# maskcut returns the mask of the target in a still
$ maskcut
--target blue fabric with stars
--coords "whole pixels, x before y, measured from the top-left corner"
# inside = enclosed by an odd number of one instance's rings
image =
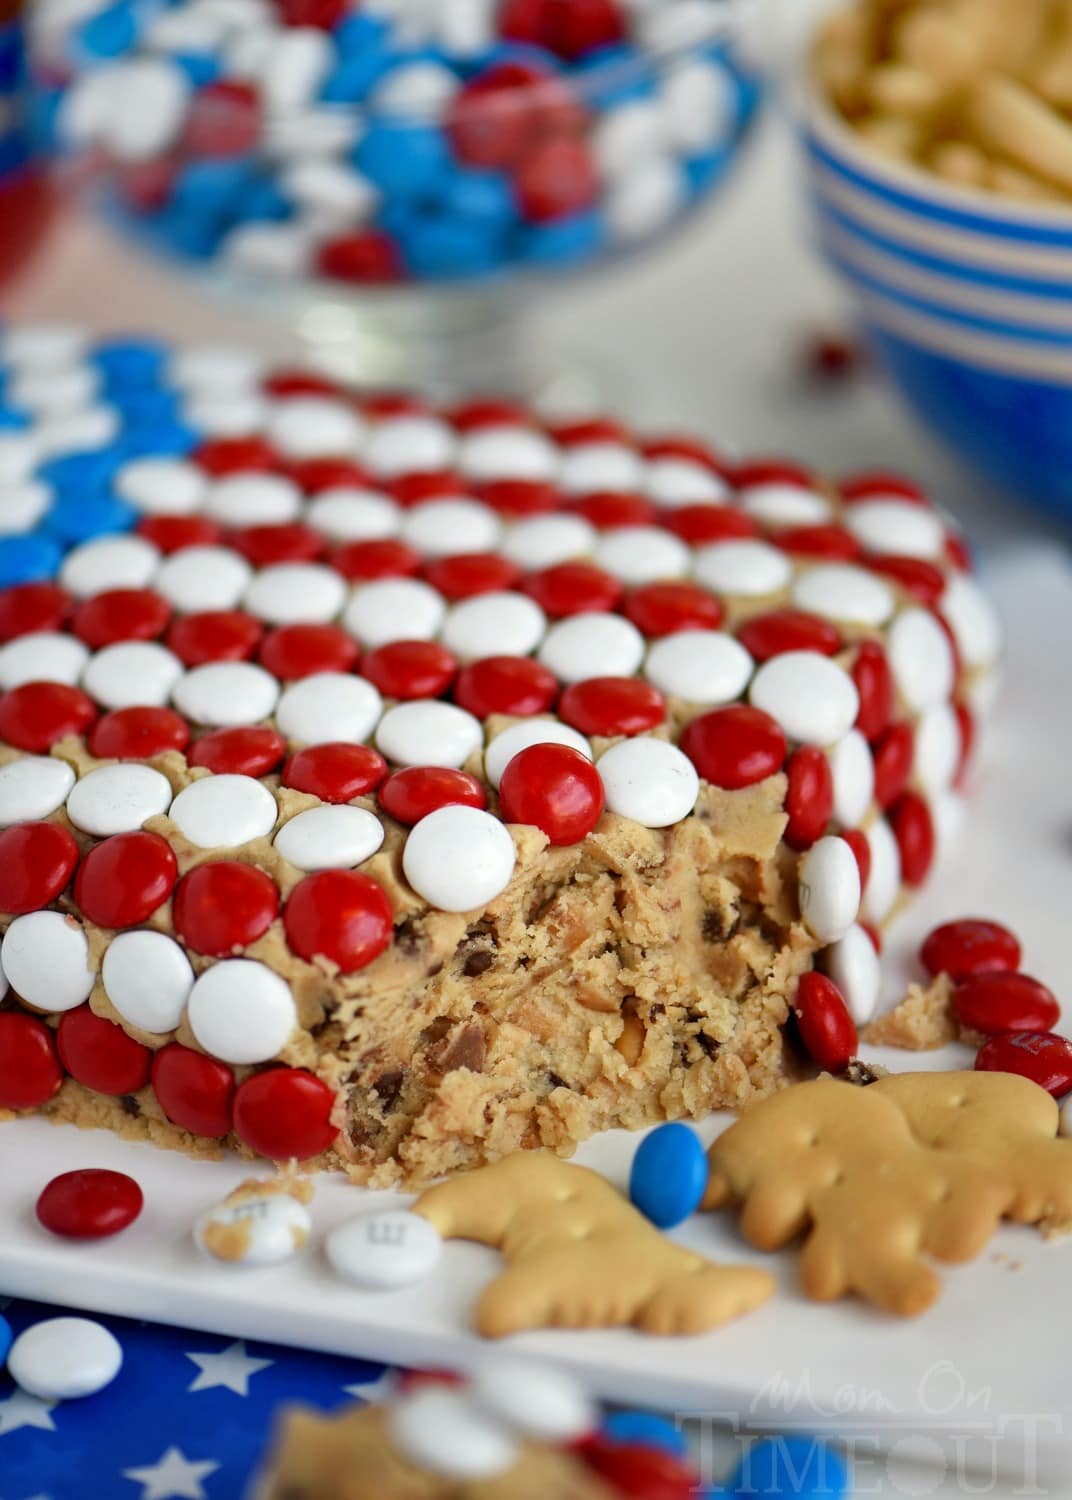
[[[6,1372],[0,1372],[0,1500],[243,1500],[266,1446],[276,1411],[295,1401],[327,1411],[360,1399],[380,1399],[386,1370],[379,1364],[100,1315],[124,1348],[124,1366],[114,1383],[93,1397],[51,1405],[19,1392]],[[3,1353],[5,1318],[14,1334],[43,1319],[66,1314],[66,1310],[16,1299],[5,1306],[0,1320],[0,1361]]]

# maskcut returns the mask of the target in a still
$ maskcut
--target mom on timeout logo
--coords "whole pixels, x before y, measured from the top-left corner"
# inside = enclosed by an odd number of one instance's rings
[[[958,1496],[1043,1497],[1047,1500],[1071,1500],[1072,1460],[1059,1450],[1068,1433],[1072,1412],[1061,1408],[1059,1391],[1050,1410],[1010,1411],[996,1409],[990,1386],[978,1386],[951,1360],[939,1360],[920,1377],[915,1400],[903,1409],[882,1391],[847,1381],[831,1393],[817,1394],[808,1373],[773,1373],[741,1412],[678,1411],[677,1422],[695,1442],[703,1485],[715,1485],[718,1475],[735,1466],[735,1485],[743,1492],[773,1500],[838,1500],[845,1491],[845,1469],[849,1473],[847,1496],[905,1497],[909,1500]],[[777,1435],[765,1437],[751,1474],[749,1454],[758,1432],[774,1428]]]

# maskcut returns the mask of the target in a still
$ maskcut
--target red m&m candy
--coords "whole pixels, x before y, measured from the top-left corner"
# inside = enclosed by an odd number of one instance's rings
[[[278,913],[279,897],[275,882],[264,871],[238,861],[220,860],[198,866],[183,877],[176,888],[173,909],[176,930],[188,947],[199,953],[215,957],[233,956],[264,934]]]
[[[67,1071],[80,1083],[96,1092],[112,1095],[134,1094],[149,1082],[152,1054],[150,1049],[131,1038],[119,1025],[94,1013],[88,1003],[62,1014],[57,1034],[59,1055]]]
[[[991,1036],[976,1055],[975,1070],[1013,1073],[1031,1080],[1058,1099],[1072,1091],[1072,1041],[1052,1033],[1014,1032]]]
[[[233,1109],[234,1127],[240,1139],[255,1152],[272,1160],[307,1159],[328,1149],[338,1134],[338,1127],[332,1120],[336,1099],[334,1092],[321,1080],[305,1070],[275,1067],[247,1078],[236,1091]]]
[[[175,621],[168,632],[166,644],[188,667],[219,661],[248,660],[255,651],[263,633],[260,623],[252,617],[237,610],[197,612]]]
[[[379,647],[365,655],[361,665],[361,675],[371,682],[385,697],[406,700],[439,697],[448,689],[458,669],[458,663],[449,651],[437,642],[422,640],[398,640]]]
[[[71,610],[72,601],[70,595],[56,584],[46,582],[18,584],[0,591],[0,642],[5,642],[29,633],[59,631]]]
[[[355,668],[358,657],[357,643],[339,627],[331,624],[299,623],[280,627],[270,632],[261,642],[258,655],[261,664],[270,672],[283,681],[293,681],[319,672],[348,672]]]
[[[0,1107],[15,1110],[33,1109],[43,1105],[59,1091],[64,1075],[59,1060],[52,1030],[40,1019],[20,1011],[0,1011]]]
[[[158,835],[144,830],[115,835],[102,841],[89,851],[82,862],[75,879],[75,898],[84,915],[92,922],[107,928],[123,928],[144,922],[170,895],[177,877],[177,860],[168,843]]]
[[[1060,1019],[1060,1007],[1052,991],[1038,981],[1022,973],[991,971],[971,974],[958,984],[954,993],[954,1009],[958,1020],[964,1027],[990,1035],[1008,1032],[1051,1032]]]
[[[52,1233],[66,1238],[85,1239],[103,1238],[118,1233],[130,1225],[140,1214],[143,1204],[143,1194],[137,1182],[126,1174],[104,1169],[80,1169],[62,1174],[52,1179],[37,1198],[36,1215],[40,1223]]]
[[[545,712],[552,706],[558,691],[557,680],[548,669],[531,658],[510,656],[491,656],[473,662],[462,668],[454,686],[453,697],[456,704],[481,719],[497,714],[525,717]]]
[[[455,555],[434,560],[425,567],[425,579],[447,599],[457,601],[489,592],[513,589],[521,574],[520,567],[508,559],[493,553],[472,553]]]
[[[326,542],[321,534],[298,522],[288,522],[243,528],[230,534],[229,545],[244,556],[256,569],[283,563],[316,561],[326,551]]]
[[[195,1135],[217,1138],[230,1133],[235,1082],[231,1069],[223,1063],[202,1053],[177,1043],[171,1043],[156,1052],[152,1062],[151,1079],[154,1092],[165,1115],[173,1123]]]
[[[700,716],[687,726],[681,738],[680,747],[693,763],[702,778],[715,786],[732,790],[755,784],[780,771],[785,761],[787,746],[784,732],[773,718],[761,710],[745,705],[730,705]]]
[[[441,767],[428,766],[403,768],[391,774],[379,789],[378,800],[383,812],[410,827],[441,807],[460,804],[481,809],[486,808],[486,795],[482,782],[465,771]]]
[[[698,1493],[697,1475],[679,1456],[662,1449],[637,1442],[618,1443],[598,1435],[580,1444],[580,1455],[587,1466],[605,1480],[615,1494],[640,1500],[694,1500]]]
[[[289,758],[283,768],[282,781],[285,786],[317,796],[324,802],[341,804],[374,791],[387,774],[387,763],[383,756],[370,747],[343,742],[330,742],[301,749]]]
[[[403,542],[390,538],[348,543],[338,548],[331,556],[331,565],[346,578],[352,581],[372,581],[394,577],[416,576],[422,567],[420,554]]]
[[[1016,969],[1020,963],[1021,949],[1019,941],[1011,931],[1000,924],[984,919],[960,919],[934,928],[921,945],[920,958],[928,973],[934,975],[945,972],[958,981],[985,972]]]
[[[833,1073],[842,1072],[856,1054],[858,1043],[856,1028],[840,991],[829,977],[812,971],[801,976],[792,1007],[801,1041],[810,1056],[820,1068]]]
[[[531,574],[522,585],[522,590],[535,600],[552,619],[560,619],[580,613],[609,611],[615,608],[622,596],[623,588],[621,582],[594,564],[585,562],[564,562]]]
[[[92,648],[99,648],[118,642],[130,640],[154,640],[166,630],[172,609],[164,597],[148,589],[114,589],[96,595],[84,601],[75,611],[72,622],[73,631]]]
[[[878,642],[865,641],[859,647],[850,672],[858,693],[860,705],[856,722],[856,726],[868,741],[873,743],[889,725],[894,711],[895,695],[893,678],[885,650]]]
[[[96,717],[96,710],[91,699],[79,689],[62,683],[41,681],[26,683],[0,695],[0,738],[17,748],[37,753],[45,751],[66,735],[83,735]]]
[[[860,878],[861,893],[866,892],[871,870],[872,857],[870,844],[867,837],[860,829],[843,830],[839,835],[850,847],[856,860]]]
[[[232,727],[208,732],[195,742],[188,754],[189,764],[209,769],[216,774],[235,774],[258,777],[270,774],[281,762],[286,750],[286,742],[278,731],[266,725]]]
[[[506,766],[499,787],[502,815],[507,823],[533,824],[543,831],[553,845],[568,845],[580,842],[594,829],[603,811],[605,798],[602,780],[597,769],[587,757],[567,746],[549,743],[532,745],[520,751]]]
[[[645,585],[634,590],[626,600],[623,613],[648,637],[660,637],[686,629],[716,629],[723,619],[723,609],[718,599],[697,585],[683,581],[666,581]]]
[[[173,750],[182,752],[189,743],[190,731],[186,721],[172,709],[150,706],[137,706],[115,710],[102,716],[91,728],[88,743],[92,755],[104,759],[149,759]]]
[[[785,805],[788,821],[784,835],[785,841],[792,849],[803,850],[811,847],[823,833],[833,814],[834,788],[829,761],[823,751],[813,746],[804,746],[795,751],[786,764],[787,786]]]
[[[665,701],[657,689],[637,678],[619,677],[589,678],[569,686],[562,694],[558,711],[561,719],[589,736],[635,735],[649,731],[664,721],[666,714]]]
[[[0,912],[22,914],[41,909],[55,899],[67,885],[78,861],[78,845],[68,829],[46,822],[30,822],[9,827],[0,832]]]
[[[737,633],[740,642],[758,662],[764,662],[777,655],[797,651],[812,651],[831,656],[840,649],[841,641],[838,630],[829,622],[807,612],[790,608],[786,608],[755,616],[742,624]]]
[[[368,965],[385,950],[392,938],[393,918],[390,902],[382,886],[370,877],[359,872],[343,870],[324,870],[306,876],[292,891],[284,912],[284,924],[288,942],[293,951],[309,961],[325,959],[344,973],[351,973]]]
[[[928,875],[934,860],[936,839],[933,821],[926,801],[916,793],[910,792],[901,796],[889,811],[888,819],[899,849],[903,880],[913,886],[922,884]]]
[[[912,727],[909,723],[899,723],[889,727],[872,745],[874,768],[874,797],[880,808],[885,809],[901,795],[907,785],[912,772],[915,750],[915,739]]]

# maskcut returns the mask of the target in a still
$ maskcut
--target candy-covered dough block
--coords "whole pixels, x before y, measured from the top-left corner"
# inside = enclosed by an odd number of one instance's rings
[[[360,397],[304,371],[267,371],[245,350],[92,342],[74,328],[11,328],[0,339],[4,400],[33,377],[66,393],[64,413],[16,408],[0,437],[0,469],[36,529],[0,542],[0,954],[9,987],[0,1007],[0,1109],[32,1109],[207,1154],[229,1143],[274,1159],[320,1159],[377,1185],[471,1168],[525,1146],[566,1153],[592,1132],[735,1107],[776,1090],[796,1069],[785,1031],[800,976],[818,964],[832,977],[858,1025],[873,1012],[879,976],[872,938],[920,883],[956,821],[977,721],[991,697],[1001,634],[959,538],[912,485],[882,474],[831,482],[786,461],[733,462],[694,438],[639,436],[610,419],[552,425],[510,402],[484,401],[436,412],[415,399]],[[243,431],[222,436],[201,427],[205,406],[240,408]]]

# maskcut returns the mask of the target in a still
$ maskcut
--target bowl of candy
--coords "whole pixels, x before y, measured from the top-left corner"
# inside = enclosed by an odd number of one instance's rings
[[[1072,10],[1041,1],[909,0],[894,12],[878,0],[857,0],[826,19],[811,54],[804,94],[804,133],[812,200],[823,252],[852,292],[861,320],[894,382],[919,417],[982,483],[1072,519]]]
[[[422,378],[423,345],[436,341],[455,381],[466,342],[479,345],[486,386],[488,339],[542,286],[655,243],[716,194],[757,112],[759,81],[739,41],[745,4],[733,0],[428,0],[113,0],[39,0],[34,30],[40,120],[48,143],[77,180],[89,180],[120,225],[145,245],[208,272],[233,294],[249,291],[274,308],[327,304],[333,345],[348,317],[367,335],[354,375]],[[368,368],[376,341],[403,347],[411,368]]]

